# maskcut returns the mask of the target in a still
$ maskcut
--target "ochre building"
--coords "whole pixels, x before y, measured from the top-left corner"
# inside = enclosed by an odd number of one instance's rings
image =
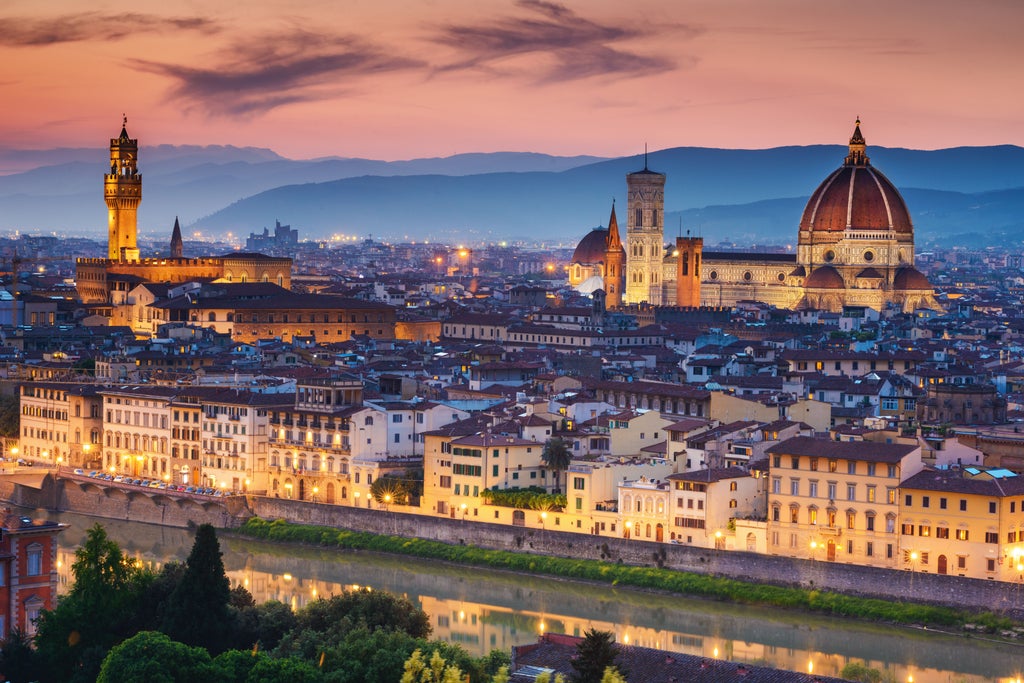
[[[115,304],[125,297],[128,289],[141,282],[180,283],[196,280],[238,282],[270,282],[290,290],[292,259],[249,253],[235,253],[217,257],[201,258],[183,258],[180,228],[176,218],[170,246],[171,258],[141,258],[137,245],[137,212],[142,196],[142,176],[138,169],[138,141],[129,137],[125,120],[119,136],[110,140],[110,170],[104,176],[104,198],[108,208],[108,255],[106,259],[78,259],[76,266],[76,283],[80,298],[86,304]]]

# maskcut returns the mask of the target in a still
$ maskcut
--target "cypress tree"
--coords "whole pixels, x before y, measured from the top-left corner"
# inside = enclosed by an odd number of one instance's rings
[[[168,599],[164,612],[162,631],[173,639],[192,646],[203,646],[214,655],[230,647],[232,614],[228,607],[231,595],[229,582],[226,576],[216,533],[212,525],[204,524],[198,528],[193,546],[187,561],[183,577]]]

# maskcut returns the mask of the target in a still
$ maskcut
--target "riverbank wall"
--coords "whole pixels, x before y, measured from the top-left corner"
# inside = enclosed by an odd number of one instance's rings
[[[250,516],[404,537],[412,537],[484,548],[663,568],[729,578],[752,583],[791,586],[875,598],[1002,613],[1024,621],[1024,585],[921,572],[898,571],[825,561],[814,561],[729,550],[718,550],[630,539],[492,524],[483,522],[415,514],[403,510],[363,509],[276,498],[232,496],[227,498],[181,497],[142,490],[137,492],[86,481],[48,476],[37,489],[0,479],[0,498],[18,506],[70,511],[103,518],[121,519],[178,527],[209,523],[226,530],[240,525]]]

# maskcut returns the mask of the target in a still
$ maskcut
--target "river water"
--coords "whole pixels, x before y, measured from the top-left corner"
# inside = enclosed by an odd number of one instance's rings
[[[298,608],[313,600],[359,586],[405,595],[429,613],[435,637],[456,643],[476,655],[533,642],[545,631],[580,635],[589,628],[612,631],[620,643],[834,676],[850,661],[862,662],[882,672],[885,681],[925,683],[1011,683],[1024,671],[1024,645],[990,642],[982,639],[908,628],[896,628],[801,613],[653,594],[623,588],[449,565],[403,557],[266,543],[222,535],[220,539],[226,572],[233,585],[244,585],[258,602],[274,599]],[[60,537],[58,560],[62,591],[71,580],[70,567],[89,527],[99,522],[128,555],[154,571],[171,561],[186,561],[193,539],[187,530],[39,510],[31,514],[69,524]]]

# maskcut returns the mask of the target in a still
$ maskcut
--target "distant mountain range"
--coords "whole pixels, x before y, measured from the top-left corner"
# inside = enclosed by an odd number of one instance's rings
[[[143,146],[139,153],[144,185],[139,237],[162,238],[179,215],[185,228],[207,234],[244,236],[280,220],[298,229],[303,240],[339,234],[471,243],[483,240],[545,240],[572,243],[594,226],[606,224],[613,198],[624,220],[625,174],[643,167],[645,158],[558,157],[525,153],[466,154],[445,158],[388,162],[338,157],[296,162],[259,148]],[[648,168],[666,173],[666,237],[688,230],[704,236],[707,243],[733,242],[738,245],[793,242],[805,200],[822,179],[843,161],[845,146],[805,146],[750,151],[684,147],[654,152],[647,159]],[[1024,149],[1013,145],[929,151],[868,147],[872,162],[900,188],[914,217],[919,243],[968,238],[972,244],[1020,242],[1024,233]],[[70,149],[30,152],[0,149],[0,169],[15,171],[0,177],[0,229],[28,232],[56,231],[104,238],[107,217],[100,190],[108,153],[102,149]]]

